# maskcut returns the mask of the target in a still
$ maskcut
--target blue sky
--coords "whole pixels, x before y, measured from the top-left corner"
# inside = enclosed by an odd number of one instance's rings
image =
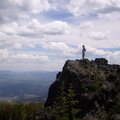
[[[0,0],[0,70],[28,71],[40,70],[53,71],[57,70],[61,70],[66,60],[71,59],[81,59],[81,53],[82,45],[84,44],[87,50],[86,54],[86,58],[90,59],[94,59],[97,57],[104,57],[112,64],[120,64],[120,21],[119,23],[120,17],[120,0],[29,0]]]

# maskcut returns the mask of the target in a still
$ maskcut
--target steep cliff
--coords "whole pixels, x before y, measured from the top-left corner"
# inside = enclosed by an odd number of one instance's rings
[[[120,112],[120,65],[114,65],[108,64],[107,60],[103,58],[97,58],[97,59],[90,61],[88,59],[82,60],[67,60],[65,64],[62,71],[58,73],[56,79],[52,85],[50,86],[49,91],[48,97],[45,104],[45,108],[52,106],[53,106],[56,99],[60,94],[60,86],[63,81],[64,83],[64,91],[66,94],[70,84],[72,84],[74,90],[76,95],[76,100],[78,100],[78,104],[76,106],[77,109],[81,109],[78,115],[80,119],[87,120],[101,120],[110,119],[119,120],[120,118],[119,114]]]

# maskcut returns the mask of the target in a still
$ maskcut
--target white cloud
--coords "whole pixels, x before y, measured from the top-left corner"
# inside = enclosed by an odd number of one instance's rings
[[[67,22],[59,21],[47,22],[49,23],[43,24],[38,21],[39,20],[33,19],[29,25],[27,26],[30,28],[35,29],[33,30],[38,31],[44,34],[54,34],[52,35],[57,34],[62,34],[69,33],[70,26],[69,26]]]
[[[15,35],[11,36],[10,34],[10,36],[7,34],[5,34],[5,36],[1,38],[0,47],[1,48],[14,49],[21,49],[23,47],[23,43],[22,38],[21,38],[17,36],[13,36]]]
[[[4,23],[14,21],[14,20],[18,21],[22,19],[29,20],[33,14],[34,15],[39,14],[39,13],[50,10],[54,8],[52,5],[53,4],[50,4],[48,0],[3,0],[5,1],[0,1],[0,21]]]
[[[109,32],[107,31],[103,32],[99,31],[93,31],[89,33],[88,32],[88,36],[93,39],[96,40],[103,40],[108,38]]]
[[[0,60],[7,59],[9,57],[9,53],[7,49],[0,49]]]
[[[13,46],[15,49],[19,49],[22,48],[22,44],[18,42],[14,42]]]
[[[55,21],[50,23],[49,23],[42,27],[43,28],[43,32],[47,34],[60,34],[69,33],[70,26],[65,22],[59,21]]]
[[[81,47],[83,43],[87,48],[86,57],[89,58],[102,57],[106,57],[112,63],[119,63],[120,39],[120,21],[119,23],[120,15],[119,13],[120,9],[120,1],[118,0],[57,0],[29,0],[31,1],[25,0],[1,0],[0,5],[0,64],[1,70],[4,66],[6,68],[12,66],[17,69],[17,64],[20,68],[21,65],[25,66],[25,69],[37,69],[38,65],[47,70],[59,69],[64,63],[65,60],[70,59],[79,59],[81,55]]]
[[[112,32],[113,31],[109,29],[110,25],[109,28],[105,23],[104,25],[104,21],[100,21],[99,20],[95,21],[94,22],[92,21],[86,21],[81,23],[79,27],[79,33],[80,37],[81,37],[85,40],[86,38],[88,42],[89,40],[93,42],[95,42],[92,40],[109,40],[109,42],[112,37],[110,36],[113,36]]]
[[[79,27],[81,28],[79,29],[92,29],[93,27],[93,23],[91,22],[84,22],[82,23],[81,23]]]
[[[44,55],[40,55],[28,54],[23,53],[23,54],[18,53],[18,54],[13,55],[9,56],[12,58],[10,59],[22,61],[27,60],[29,62],[28,60],[30,60],[30,63],[32,59],[33,60],[45,61],[49,60],[49,57]]]
[[[16,63],[21,62],[26,62],[24,61],[31,62],[37,61],[41,62],[45,62],[49,60],[49,57],[46,55],[41,55],[37,54],[33,53],[35,54],[29,53],[21,53],[17,52],[17,53],[10,52],[6,49],[0,49],[0,60],[6,60],[3,62],[14,62],[15,60]]]
[[[87,52],[90,52],[87,54],[91,54],[91,53],[95,55],[101,56],[105,56],[111,54],[112,54],[112,52],[98,49],[90,46],[86,46],[87,48]]]
[[[29,0],[31,1],[27,0],[10,0],[10,3],[12,3],[16,6],[17,5],[26,10],[29,12],[31,11],[33,14],[39,13],[43,11],[47,11],[47,10],[51,9],[51,6],[49,2],[47,1],[49,0],[43,0],[45,1],[41,0]]]
[[[97,13],[101,14],[115,12],[119,12],[120,10],[120,1],[118,0],[70,0],[68,7],[68,9],[72,14],[76,16],[83,15],[87,15],[93,13]]]
[[[19,24],[15,22],[7,24],[5,24],[1,25],[1,30],[0,28],[1,32],[2,32],[9,35],[18,35],[26,37],[43,37],[45,35],[54,35],[65,34],[69,33],[70,29],[70,27],[67,22],[59,21],[55,21],[44,23],[42,23],[36,19],[32,19],[31,21],[25,24],[21,25],[19,25]]]
[[[16,34],[17,31],[16,31],[18,27],[18,24],[15,22],[11,22],[13,23],[5,24],[1,25],[1,29],[0,29],[3,33],[10,34]]]
[[[58,51],[59,54],[59,51],[61,55],[61,51],[63,55],[70,56],[74,56],[76,52],[77,54],[78,50],[79,49],[71,47],[64,42],[45,42],[47,43],[43,42],[42,44],[43,48],[47,49],[49,51],[50,50],[55,51],[56,55]]]
[[[119,62],[120,56],[120,50],[116,51],[118,50],[111,52],[113,51],[105,50],[101,50],[93,47],[87,46],[86,47],[88,53],[86,54],[91,58],[99,57],[103,57],[107,59],[109,62],[109,63],[116,64],[114,63],[119,64],[120,64],[120,60]],[[87,57],[87,56],[86,55],[86,57]]]
[[[114,52],[111,54],[107,56],[108,59],[111,63],[116,64],[114,63],[119,64],[120,64],[120,51],[115,51],[117,52]]]
[[[2,40],[3,42],[3,38],[4,39],[7,37],[6,34],[0,31],[0,44]]]

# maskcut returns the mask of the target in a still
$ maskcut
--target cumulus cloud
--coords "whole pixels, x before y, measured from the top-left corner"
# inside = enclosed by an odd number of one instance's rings
[[[107,31],[103,32],[99,31],[93,31],[89,33],[88,32],[88,37],[89,37],[95,40],[103,40],[108,38],[109,32]]]
[[[31,1],[27,0],[3,0],[5,1],[0,1],[0,19],[1,23],[4,23],[16,20],[19,20],[21,18],[30,18],[30,15],[33,14],[38,14],[44,11],[49,11],[47,10],[53,9],[52,3],[51,5],[48,0],[29,0]]]
[[[44,55],[40,55],[28,54],[24,54],[26,53],[22,54],[18,53],[19,54],[11,55],[10,57],[11,59],[16,60],[23,61],[27,60],[27,62],[31,62],[31,60],[34,60],[45,61],[49,60],[49,57]]]
[[[87,15],[97,13],[95,14],[99,13],[99,14],[101,13],[102,14],[114,12],[119,12],[120,10],[120,1],[118,0],[88,0],[90,1],[86,0],[79,0],[81,1],[75,0],[70,0],[68,7],[68,9],[72,14],[76,16],[83,15]]]
[[[76,53],[78,52],[77,48],[75,48],[71,47],[64,42],[43,42],[42,45],[44,49],[45,47],[45,49],[54,51],[62,53],[60,52],[62,52],[63,55],[72,56]]]
[[[100,56],[106,56],[112,54],[112,52],[98,49],[90,46],[87,46],[87,50],[88,54],[92,54]]]
[[[40,13],[40,12],[49,10],[50,8],[51,10],[51,6],[49,2],[47,1],[49,0],[43,0],[45,1],[41,0],[29,0],[31,1],[27,0],[9,0],[11,4],[12,2],[14,6],[15,5],[16,7],[16,5],[20,6],[23,10],[27,10],[28,12],[32,12],[34,14]]]
[[[29,25],[28,26],[28,27],[40,32],[44,34],[61,34],[68,33],[70,28],[70,27],[67,22],[59,21],[55,21],[44,24],[40,23],[38,20],[34,19],[33,19]]]
[[[69,33],[69,30],[70,26],[65,22],[59,21],[56,21],[49,23],[44,26],[42,26],[41,30],[43,27],[43,32],[47,34],[60,34]]]
[[[55,9],[62,9],[60,8],[65,9],[66,9],[66,5],[68,4],[69,0],[49,0],[51,4],[52,3],[53,4]]]
[[[85,22],[87,21],[83,22],[82,22],[79,27],[79,32],[80,36],[84,37],[91,40],[106,40],[104,39],[108,40],[106,39],[110,38],[111,33],[108,29],[108,27],[105,31],[105,28],[103,31],[103,27],[101,30],[101,24],[94,22],[94,23],[89,21]]]
[[[119,62],[120,56],[120,50],[111,51],[109,50],[104,50],[95,48],[90,46],[86,46],[87,50],[87,57],[89,57],[93,59],[94,58],[98,57],[102,57],[106,58],[109,62],[109,63],[116,64],[114,63],[119,64],[120,64],[120,60]]]
[[[7,49],[0,49],[0,60],[7,59],[9,57],[9,53]]]
[[[120,16],[118,13],[120,10],[120,0],[29,0],[1,0],[0,5],[0,65],[1,69],[5,67],[6,68],[12,66],[17,69],[16,65],[22,65],[26,67],[26,69],[32,68],[37,69],[38,62],[43,69],[44,65],[46,69],[58,69],[54,67],[60,68],[64,63],[65,59],[75,59],[80,58],[81,52],[81,47],[83,43],[87,48],[86,54],[87,58],[106,57],[112,63],[119,63],[120,49],[120,27],[119,29],[120,24],[119,22]],[[29,62],[30,67],[25,64]],[[109,50],[103,50],[107,48]],[[67,11],[64,13],[65,9]]]
[[[43,55],[28,53],[21,53],[17,52],[17,53],[10,52],[6,49],[0,49],[0,61],[3,60],[1,61],[6,60],[3,62],[10,62],[8,61],[13,62],[15,61],[16,63],[21,62],[26,62],[24,61],[28,62],[32,62],[37,61],[41,62],[44,61],[45,62],[49,60],[49,57],[47,55]]]
[[[18,28],[18,24],[15,22],[11,22],[13,23],[5,24],[1,25],[1,30],[0,28],[1,32],[8,34],[16,34],[17,31],[16,31]]]
[[[120,64],[120,51],[116,51],[111,54],[107,56],[107,58],[111,63],[116,64]]]
[[[65,34],[69,33],[70,29],[70,27],[67,22],[59,21],[55,21],[44,23],[42,23],[36,19],[32,19],[31,21],[26,24],[20,25],[17,24],[19,23],[14,22],[7,24],[5,24],[1,25],[1,30],[0,28],[1,32],[2,32],[9,35],[18,35],[26,37],[43,37],[45,34],[50,35],[54,35]]]
[[[84,22],[80,24],[79,28],[82,29],[92,29],[94,26],[92,22]]]

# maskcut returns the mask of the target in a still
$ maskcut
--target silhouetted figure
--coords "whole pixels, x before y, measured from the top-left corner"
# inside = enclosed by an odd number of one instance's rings
[[[82,58],[84,61],[85,57],[85,54],[86,50],[84,45],[81,47],[83,47],[82,52]]]

